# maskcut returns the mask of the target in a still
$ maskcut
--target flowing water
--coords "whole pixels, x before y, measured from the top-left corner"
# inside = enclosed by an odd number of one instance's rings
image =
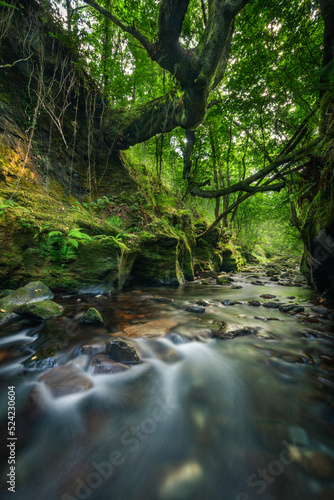
[[[334,498],[334,419],[333,406],[334,380],[332,323],[311,311],[312,291],[284,286],[264,281],[263,286],[252,285],[247,274],[233,277],[243,288],[235,289],[217,285],[188,284],[178,288],[149,288],[121,292],[105,299],[88,296],[56,297],[56,301],[65,306],[63,317],[49,323],[60,324],[67,333],[65,349],[51,351],[43,362],[38,355],[45,325],[21,320],[2,328],[0,343],[2,396],[1,401],[1,449],[3,498],[54,500],[84,499],[101,500],[297,500],[302,499],[329,500]],[[120,374],[96,374],[90,361],[94,354],[82,354],[82,345],[89,344],[102,348],[109,336],[121,331],[132,340],[143,361]],[[76,365],[90,381],[91,387],[84,391],[56,398],[39,379],[51,366]],[[15,494],[8,491],[7,410],[7,386],[16,386]],[[287,315],[277,309],[247,305],[251,299],[269,302],[259,296],[264,293],[272,294],[282,303],[302,304],[308,314]],[[215,321],[224,321],[228,332],[247,328],[251,334],[227,340],[212,337],[211,331]],[[100,327],[84,325],[78,321],[88,306],[95,306],[102,314],[106,325]],[[203,314],[184,310],[200,298],[209,302]],[[236,300],[241,304],[224,305],[220,302],[227,299]]]

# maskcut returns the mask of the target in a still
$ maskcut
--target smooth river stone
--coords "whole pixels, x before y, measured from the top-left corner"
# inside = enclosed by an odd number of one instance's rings
[[[54,397],[58,397],[85,391],[93,386],[92,380],[83,372],[78,368],[72,364],[67,364],[56,367],[40,377],[38,380],[46,385],[50,390]]]

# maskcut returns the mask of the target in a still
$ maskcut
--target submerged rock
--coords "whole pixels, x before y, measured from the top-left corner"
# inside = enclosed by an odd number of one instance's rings
[[[327,315],[328,311],[326,307],[322,306],[315,306],[317,307],[313,307],[311,310],[316,313],[319,314],[323,315]]]
[[[92,371],[94,374],[117,373],[129,370],[130,368],[125,365],[112,360],[104,353],[101,353],[96,355],[91,359],[90,364]]]
[[[151,300],[155,302],[162,303],[170,303],[174,302],[174,299],[166,297],[160,296],[154,296],[149,298],[149,300]]]
[[[185,311],[195,313],[204,313],[206,308],[198,305],[194,305],[185,308]]]
[[[201,467],[196,461],[191,461],[181,465],[178,467],[171,470],[165,478],[160,488],[159,496],[159,500],[181,500],[195,496],[198,487],[204,475]]]
[[[68,364],[55,367],[45,374],[41,376],[38,380],[44,383],[50,390],[54,397],[59,397],[80,392],[84,392],[93,386],[92,380],[83,372],[78,368],[72,364]]]
[[[140,358],[135,348],[128,340],[122,339],[118,337],[113,337],[108,339],[106,343],[106,349],[107,353],[112,360],[123,363],[136,363],[140,362]]]
[[[199,299],[201,300],[196,301],[196,304],[204,307],[207,307],[211,306],[211,303],[204,299]]]
[[[99,311],[92,307],[90,307],[86,312],[85,314],[81,320],[81,322],[88,324],[98,325],[104,323],[102,316]]]
[[[171,329],[177,326],[178,322],[173,319],[168,318],[164,319],[159,319],[142,323],[135,324],[125,328],[124,330],[115,334],[117,336],[122,336],[133,338],[139,337],[150,338],[156,338],[165,336]]]
[[[15,307],[12,311],[24,317],[35,320],[45,320],[61,315],[64,309],[62,306],[50,300],[43,301],[25,304]]]

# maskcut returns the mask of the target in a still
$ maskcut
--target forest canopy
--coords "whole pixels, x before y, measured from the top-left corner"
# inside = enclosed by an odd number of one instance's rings
[[[324,47],[324,21],[329,25],[333,8],[331,2],[307,0],[287,2],[280,0],[269,2],[242,0],[199,0],[123,1],[68,0],[55,4],[61,17],[65,17],[68,42],[80,53],[82,62],[101,88],[112,112],[106,117],[104,127],[114,148],[127,149],[134,145],[133,157],[153,157],[157,176],[187,194],[216,200],[215,213],[227,225],[229,212],[234,219],[239,204],[258,192],[277,191],[287,187],[293,225],[300,226],[294,198],[308,192],[316,182],[308,172],[319,156],[319,145],[322,141],[320,99],[331,85],[331,53],[332,35],[327,32],[327,42]]]

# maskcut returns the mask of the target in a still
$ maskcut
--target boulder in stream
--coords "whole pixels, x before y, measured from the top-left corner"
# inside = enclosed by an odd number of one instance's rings
[[[40,281],[31,282],[24,286],[16,290],[4,297],[0,299],[0,325],[5,323],[15,316],[14,309],[20,305],[53,299],[54,295],[49,288]]]
[[[132,343],[127,340],[123,339],[119,337],[112,337],[106,341],[106,349],[107,353],[112,360],[117,362],[124,363],[140,363],[140,357]]]
[[[92,307],[90,307],[86,312],[81,321],[82,322],[87,324],[100,325],[104,323],[103,320],[102,316],[98,310]]]
[[[46,300],[42,301],[19,305],[14,308],[13,312],[20,315],[20,316],[38,321],[42,321],[61,315],[64,309],[62,306],[56,303],[51,300]]]

